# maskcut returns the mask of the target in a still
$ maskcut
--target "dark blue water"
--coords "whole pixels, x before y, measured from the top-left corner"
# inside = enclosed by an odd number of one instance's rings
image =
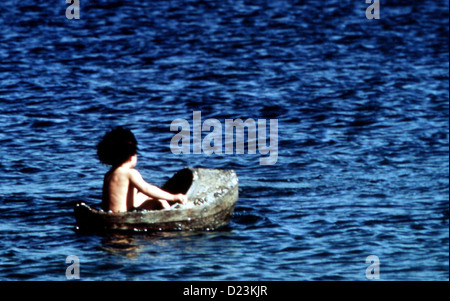
[[[75,254],[80,260],[81,280],[366,280],[366,256],[377,255],[380,261],[381,280],[449,280],[449,78],[448,1],[381,1],[380,19],[366,20],[366,1],[273,1],[93,1],[81,0],[80,19],[67,20],[65,1],[3,1],[0,6],[0,280],[66,280],[66,256]],[[108,169],[97,161],[95,145],[106,130],[118,124],[132,128],[140,144],[138,168],[146,180],[159,186],[184,165],[234,169],[240,178],[240,197],[229,227],[221,231],[100,236],[79,234],[74,229],[73,205],[79,201],[99,205],[103,175]],[[201,111],[203,119],[278,119],[278,162],[274,165],[259,165],[260,155],[174,155],[170,150],[170,123],[179,117],[192,122],[192,111]]]

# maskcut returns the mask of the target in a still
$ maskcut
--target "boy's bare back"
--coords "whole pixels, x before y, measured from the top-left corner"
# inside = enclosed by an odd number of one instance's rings
[[[122,212],[127,211],[133,208],[135,203],[138,199],[137,195],[138,195],[137,189],[131,185],[129,180],[130,176],[130,171],[126,168],[120,167],[113,170],[111,170],[106,174],[104,178],[103,191],[103,202],[102,206],[104,210],[110,210],[114,212]]]

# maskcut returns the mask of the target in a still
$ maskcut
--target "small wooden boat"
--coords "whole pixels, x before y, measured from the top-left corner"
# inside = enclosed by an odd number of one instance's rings
[[[156,210],[134,210],[127,212],[114,213],[92,208],[84,203],[79,203],[75,206],[74,211],[78,229],[82,231],[173,231],[200,230],[215,230],[228,224],[238,198],[238,179],[236,173],[232,170],[196,168],[186,168],[179,171],[160,188],[173,194],[180,193],[186,194],[189,200],[187,204],[175,204],[170,209]]]

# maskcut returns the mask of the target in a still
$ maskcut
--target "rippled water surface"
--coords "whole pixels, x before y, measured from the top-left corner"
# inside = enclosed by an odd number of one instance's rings
[[[65,1],[3,1],[0,7],[0,280],[65,280],[66,256],[75,254],[80,260],[81,280],[366,280],[367,255],[379,256],[381,280],[448,280],[449,274],[449,80],[448,1],[382,1],[379,20],[365,19],[366,1],[242,1],[81,1],[80,19],[67,20]],[[235,169],[240,179],[240,196],[229,227],[217,232],[186,232],[105,236],[80,234],[74,231],[73,205],[80,200],[92,205],[99,204],[103,174],[108,170],[96,158],[95,145],[107,129],[120,124],[132,128],[140,144],[138,168],[146,180],[159,186],[183,166]],[[203,120],[214,117],[223,123],[226,118],[278,119],[278,162],[274,165],[259,165],[260,153],[240,155],[172,154],[170,123],[180,117],[192,123],[192,111],[201,111]]]

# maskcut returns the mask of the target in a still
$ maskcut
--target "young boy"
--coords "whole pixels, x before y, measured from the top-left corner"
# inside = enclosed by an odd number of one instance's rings
[[[101,162],[113,166],[106,174],[104,178],[102,204],[102,209],[106,211],[123,212],[136,208],[153,210],[170,208],[170,203],[179,202],[183,204],[187,202],[187,197],[182,194],[173,195],[155,186],[151,185],[144,180],[139,172],[134,168],[137,162],[137,142],[133,133],[129,130],[121,127],[117,127],[106,134],[97,146],[97,153]]]

